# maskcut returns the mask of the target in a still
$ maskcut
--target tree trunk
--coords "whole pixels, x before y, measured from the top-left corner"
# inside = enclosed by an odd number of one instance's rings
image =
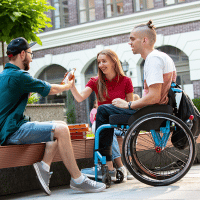
[[[4,42],[2,40],[2,51],[3,63],[3,70],[5,66],[5,62],[4,51]]]

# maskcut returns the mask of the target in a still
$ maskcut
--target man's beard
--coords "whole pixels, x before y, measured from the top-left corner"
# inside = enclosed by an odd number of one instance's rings
[[[24,70],[27,71],[30,69],[29,63],[27,59],[27,57],[26,55],[24,62],[23,60]]]

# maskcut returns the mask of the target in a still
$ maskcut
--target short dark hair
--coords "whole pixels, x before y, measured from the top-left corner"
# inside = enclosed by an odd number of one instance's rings
[[[143,33],[143,35],[144,35],[149,38],[150,41],[153,45],[156,41],[156,34],[157,36],[155,28],[156,30],[156,27],[151,23],[153,23],[152,20],[150,20],[145,24],[140,24],[135,26],[133,30],[135,30],[135,29]]]

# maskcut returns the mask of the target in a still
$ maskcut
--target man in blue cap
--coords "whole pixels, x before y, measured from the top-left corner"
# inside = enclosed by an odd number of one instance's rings
[[[66,123],[61,121],[43,122],[28,122],[23,114],[28,101],[28,97],[31,92],[36,92],[44,97],[48,95],[53,95],[70,89],[73,83],[73,79],[66,84],[62,85],[54,84],[50,84],[44,81],[34,78],[27,72],[30,68],[30,62],[32,62],[33,54],[31,48],[35,43],[29,44],[24,38],[20,37],[12,40],[7,47],[7,54],[10,62],[5,65],[5,69],[0,74],[0,145],[22,144],[26,144],[46,142],[46,148],[42,162],[34,163],[33,166],[39,181],[45,193],[49,195],[51,194],[49,187],[49,183],[52,172],[50,172],[50,166],[54,156],[57,151],[58,150],[65,165],[72,177],[70,182],[70,186],[72,189],[79,190],[86,192],[99,192],[105,189],[106,185],[102,183],[99,183],[90,179],[81,173],[76,163],[72,147],[69,129]]]

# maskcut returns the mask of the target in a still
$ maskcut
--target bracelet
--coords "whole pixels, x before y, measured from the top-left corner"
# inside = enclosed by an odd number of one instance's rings
[[[132,109],[131,106],[132,102],[131,101],[128,103],[128,107],[130,111]]]

